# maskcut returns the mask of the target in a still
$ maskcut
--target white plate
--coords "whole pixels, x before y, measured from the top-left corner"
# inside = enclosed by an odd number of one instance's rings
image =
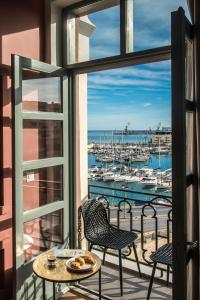
[[[75,261],[75,258],[74,257],[72,258],[68,260],[67,259],[66,265],[68,270],[74,272],[81,273],[85,272],[92,271],[95,265],[96,264],[90,264],[86,263],[82,266],[80,266],[80,269],[75,269],[71,267],[71,262]]]
[[[54,254],[56,257],[61,258],[68,258],[80,256],[84,256],[85,253],[86,252],[80,249],[55,249]]]

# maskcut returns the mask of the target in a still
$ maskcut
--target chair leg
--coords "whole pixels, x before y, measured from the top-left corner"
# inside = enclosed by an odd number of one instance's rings
[[[134,253],[137,265],[140,277],[142,277],[142,275],[139,262],[136,248],[135,244],[134,242],[133,247]]]
[[[170,266],[168,264],[167,269],[167,287],[169,284],[169,280],[170,270]]]
[[[107,248],[104,248],[103,257],[103,266],[105,262],[105,259]]]
[[[92,251],[93,245],[91,242],[89,245],[89,251]]]
[[[122,270],[122,261],[121,248],[119,251],[119,268],[120,282],[120,288],[121,296],[123,296],[123,285]]]
[[[148,291],[147,300],[151,299],[150,298],[152,288],[154,277],[157,264],[155,261],[153,268],[151,277],[149,286]]]

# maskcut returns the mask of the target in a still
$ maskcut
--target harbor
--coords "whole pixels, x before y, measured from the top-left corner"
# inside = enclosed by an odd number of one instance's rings
[[[113,190],[121,188],[125,190],[142,191],[147,191],[171,196],[172,186],[171,151],[171,136],[169,139],[169,129],[166,135],[167,139],[163,139],[164,135],[159,132],[157,133],[145,135],[127,134],[126,136],[122,135],[117,136],[112,134],[114,132],[104,132],[104,135],[99,136],[99,132],[96,133],[96,137],[94,131],[89,133],[88,156],[88,174],[89,184],[113,188]],[[93,140],[95,136],[97,140]]]

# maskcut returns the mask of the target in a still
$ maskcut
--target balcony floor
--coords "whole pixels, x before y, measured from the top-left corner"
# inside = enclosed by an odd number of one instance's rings
[[[110,265],[106,265],[102,267],[102,295],[106,295],[113,299],[124,300],[146,300],[149,283],[149,277],[139,278],[136,272],[123,272],[123,276],[124,294],[121,298],[120,294],[119,285],[120,285],[119,280],[119,275],[118,271],[116,267],[111,267]],[[172,299],[172,291],[171,287],[167,287],[164,281],[159,280],[155,280],[153,286],[151,297],[152,300],[166,300]],[[82,282],[82,285],[90,289],[94,290],[98,290],[98,274],[89,279]],[[98,299],[95,297],[90,297],[88,293],[88,299]],[[69,298],[62,297],[63,300]],[[78,298],[76,299],[82,299],[82,297]]]

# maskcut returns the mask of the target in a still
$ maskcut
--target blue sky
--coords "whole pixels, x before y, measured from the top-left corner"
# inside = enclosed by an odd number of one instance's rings
[[[132,67],[124,68],[92,73],[88,74],[88,126],[89,130],[106,130],[121,129],[130,121],[130,128],[139,129],[155,128],[160,121],[164,127],[171,124],[171,72],[170,61],[163,62],[155,63]],[[170,44],[170,12],[177,9],[179,6],[183,6],[188,15],[187,9],[186,0],[134,0],[134,51],[143,50]],[[119,7],[115,7],[96,13],[92,14],[88,17],[96,25],[96,29],[91,38],[90,53],[92,59],[97,58],[115,55],[119,54]]]

